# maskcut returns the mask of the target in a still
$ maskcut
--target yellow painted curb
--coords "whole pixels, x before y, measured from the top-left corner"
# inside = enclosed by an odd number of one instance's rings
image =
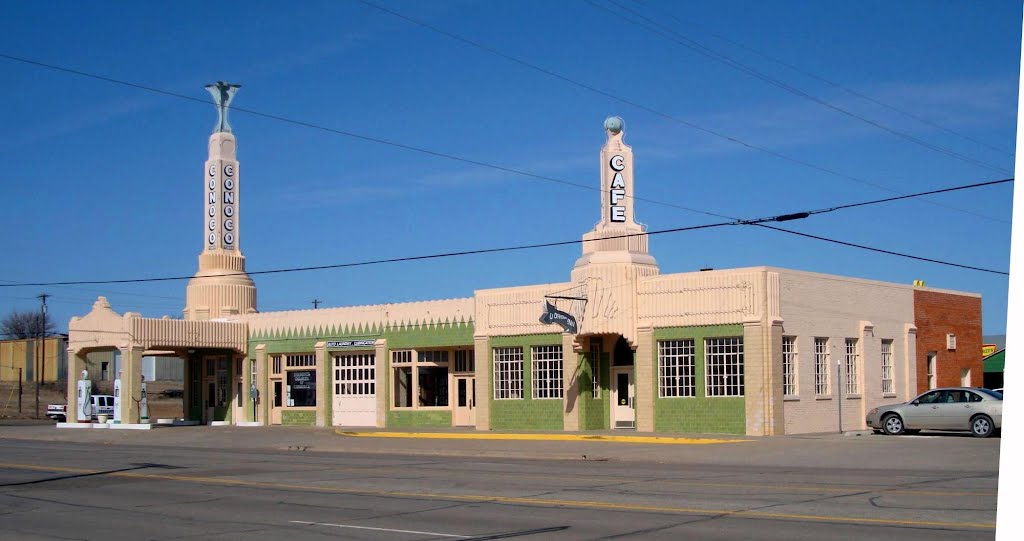
[[[648,436],[579,435],[575,434],[534,434],[512,433],[442,433],[420,432],[364,432],[346,431],[338,429],[335,434],[350,437],[384,438],[425,439],[476,440],[512,440],[535,441],[587,441],[629,443],[692,445],[734,443],[748,442],[754,440],[662,437]]]

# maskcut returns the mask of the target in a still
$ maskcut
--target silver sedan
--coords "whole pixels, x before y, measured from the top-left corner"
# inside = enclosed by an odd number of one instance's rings
[[[917,432],[923,429],[934,430],[969,431],[976,437],[987,437],[1001,428],[1002,408],[1002,394],[991,390],[979,388],[956,387],[930,390],[905,403],[888,405],[875,408],[869,411],[866,417],[866,424],[873,429],[892,435]]]

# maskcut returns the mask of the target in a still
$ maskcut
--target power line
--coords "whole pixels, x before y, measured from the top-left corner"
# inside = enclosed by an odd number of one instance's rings
[[[333,128],[272,114],[230,105],[227,109],[243,113],[357,139],[478,166],[591,191],[600,191],[599,188],[553,177],[471,159],[352,132]],[[90,73],[0,53],[0,58],[16,61],[59,71],[174,97],[209,106],[208,100],[196,98],[192,96]],[[626,196],[632,199],[714,217],[721,217],[716,214],[680,205],[633,196]]]
[[[599,239],[562,241],[473,250],[468,250],[416,256],[411,256],[347,263],[219,274],[208,278],[229,276],[275,274],[345,268],[391,263],[427,260],[472,255],[477,255],[571,245],[600,240],[690,231],[736,225],[755,225],[800,236],[902,257],[973,270],[1008,275],[1006,272],[965,265],[875,248],[772,226],[765,224],[806,218],[814,214],[820,214],[844,209],[888,202],[913,197],[919,194],[909,194],[902,196],[844,205],[823,209],[790,213],[755,219],[734,219],[730,221],[605,237]],[[165,277],[106,280],[0,284],[0,288],[28,286],[52,286],[94,284],[134,283],[172,281],[204,278],[190,275]],[[1015,179],[1004,179],[923,192],[928,194],[949,192],[1011,182]]]
[[[593,87],[580,83],[487,47],[372,4],[363,0],[359,0],[368,5],[469,44],[541,72],[632,106],[742,145],[813,169],[868,185],[892,193],[899,193],[885,186],[796,159],[693,124],[689,122],[610,94]],[[496,170],[592,191],[601,191],[596,187],[574,182],[431,150],[288,118],[278,115],[242,108],[232,105],[231,110],[353,138]],[[207,100],[148,86],[0,53],[0,58],[6,59],[148,91],[182,99],[208,106]],[[631,199],[713,217],[731,218],[721,214],[651,199],[627,195]],[[923,202],[994,221],[1008,223],[990,216],[924,199],[919,199]]]
[[[600,191],[594,187],[514,169],[420,148],[372,137],[291,119],[277,115],[231,106],[232,110],[293,124],[312,128],[328,132],[396,147],[494,169],[589,190]],[[205,100],[177,93],[72,69],[8,55],[0,53],[0,57],[37,66],[140,89],[183,99],[196,103],[209,105]],[[570,241],[561,243],[554,243],[479,251],[460,252],[447,254],[438,254],[427,256],[419,256],[412,258],[401,258],[349,264],[274,270],[270,271],[257,271],[246,273],[250,275],[335,268],[420,259],[425,259],[482,253],[544,247],[575,243],[581,241]],[[149,279],[139,279],[92,281],[51,282],[31,284],[0,284],[0,288],[36,285],[50,285],[54,286],[88,284],[133,283],[190,279],[194,276],[184,276]],[[632,197],[635,201],[643,201],[651,203],[685,210],[710,216],[730,219],[735,221],[724,225],[759,225],[763,221],[778,221],[773,218],[769,220],[744,221],[721,214],[694,209],[682,206],[644,198]],[[564,80],[576,85],[593,90],[628,104],[632,103],[595,89],[534,66],[494,50],[496,54]],[[756,147],[735,139],[723,136],[746,146],[774,154],[774,152]],[[669,118],[674,118],[645,107],[633,104],[635,106]],[[780,231],[792,233],[811,238],[816,238],[806,234],[801,234],[780,228],[774,228]],[[675,229],[649,233],[651,234],[680,231],[685,229]],[[463,38],[451,35],[457,39],[482,47]],[[892,192],[893,190],[871,183],[867,183],[880,188]],[[906,196],[900,196],[899,199],[917,197],[917,194]],[[220,276],[229,276],[242,273],[228,273]],[[986,269],[978,269],[990,272],[1001,273],[1001,271],[993,271]],[[363,2],[373,7],[384,9],[367,2]],[[895,252],[886,252],[895,255],[906,255]],[[839,175],[854,179],[856,178],[832,172]],[[939,204],[926,200],[921,200],[935,204]],[[913,258],[918,259],[914,256],[906,256]],[[398,14],[394,15],[405,18]],[[928,260],[934,262],[938,260]]]
[[[848,242],[782,228],[762,224],[758,224],[762,227],[814,239],[850,247],[862,249],[880,253],[949,266],[1008,276],[1008,272],[954,263],[897,252]]]
[[[208,276],[207,278],[231,276],[250,275],[277,274],[306,271],[345,268],[391,263],[426,260],[471,255],[476,255],[580,244],[584,240],[573,240],[504,247],[462,251],[374,260],[360,262],[287,268],[258,271],[226,273]],[[112,280],[72,281],[40,283],[8,284],[0,284],[0,288],[7,287],[53,285],[101,284],[124,283],[134,283],[168,281],[174,281],[204,277],[184,276]],[[606,238],[625,238],[646,234],[650,235],[710,228],[731,225],[739,225],[734,222],[721,222],[719,223],[685,227],[636,234],[615,236]]]
[[[876,200],[842,205],[809,211],[810,214],[816,214],[830,212],[838,210],[895,201],[910,198],[962,190],[1013,182],[1014,178],[1003,179],[953,187],[928,191]]]
[[[1007,172],[1007,168],[996,166],[932,143],[865,117],[812,95],[714,50],[696,41],[613,0],[606,1],[642,19],[651,25],[664,29],[673,36],[667,36],[663,33],[625,17],[628,22],[662,36],[701,55],[722,63],[786,91],[844,115],[857,120],[910,142],[934,151],[979,167],[1002,173]],[[616,15],[622,16],[591,0],[583,0],[594,6]]]
[[[921,123],[1009,156],[1015,156],[1014,152],[1005,148],[1000,148],[962,133],[920,116],[914,114],[831,80],[801,68],[791,63],[719,34],[708,31],[709,35],[777,64],[862,99],[905,116]],[[691,20],[684,20],[665,10],[654,7],[653,9],[680,23],[695,26],[704,26]],[[636,3],[652,9],[651,5],[641,0],[632,0]]]
[[[822,166],[744,141],[735,137],[694,123],[600,89],[594,86],[573,79],[457,34],[416,19],[366,0],[357,0],[363,4],[431,31],[479,49],[509,61],[572,85],[676,123],[730,142],[810,169],[893,193],[899,192],[886,186],[855,176]],[[920,199],[926,203],[971,215],[987,220],[1005,223],[1009,222],[980,213],[943,204],[925,199]],[[711,216],[722,217],[716,214],[697,211]],[[607,11],[603,6],[596,6]]]

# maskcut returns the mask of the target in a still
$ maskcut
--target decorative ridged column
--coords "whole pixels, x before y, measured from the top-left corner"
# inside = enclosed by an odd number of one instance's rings
[[[255,284],[245,272],[245,259],[240,250],[240,197],[239,164],[236,158],[236,140],[227,122],[227,106],[238,87],[220,82],[207,87],[214,96],[220,112],[219,124],[209,140],[209,156],[205,165],[203,219],[203,252],[199,255],[198,270],[187,286],[185,316],[189,320],[207,320],[254,312],[257,308]]]

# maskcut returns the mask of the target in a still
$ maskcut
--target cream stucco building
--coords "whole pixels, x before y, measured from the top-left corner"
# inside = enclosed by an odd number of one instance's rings
[[[192,421],[363,427],[469,427],[479,429],[595,430],[617,428],[649,432],[683,432],[770,435],[829,431],[843,429],[863,428],[865,413],[876,405],[909,399],[917,389],[914,294],[920,287],[769,267],[663,274],[648,248],[647,230],[634,219],[633,151],[625,142],[620,118],[605,122],[606,141],[601,151],[601,219],[583,238],[581,255],[563,282],[481,290],[461,299],[258,313],[255,284],[246,274],[240,242],[240,181],[233,133],[213,133],[204,174],[203,248],[197,273],[187,287],[184,320],[144,318],[131,312],[118,314],[101,297],[88,315],[70,321],[69,372],[78,373],[88,352],[116,348],[122,352],[126,393],[137,393],[142,355],[168,353],[185,358],[185,413]],[[121,401],[122,419],[138,418],[135,401]],[[540,320],[548,305],[557,310],[547,324]],[[950,296],[977,298],[973,293],[939,292]],[[69,401],[77,390],[69,382]]]

